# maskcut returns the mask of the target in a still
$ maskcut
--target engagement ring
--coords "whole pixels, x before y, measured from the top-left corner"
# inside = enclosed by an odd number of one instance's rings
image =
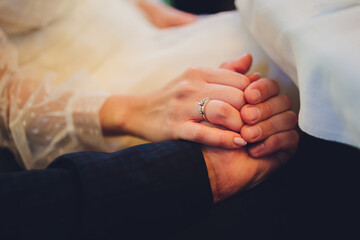
[[[205,113],[205,107],[206,103],[210,100],[210,97],[207,97],[202,100],[200,100],[198,101],[199,109],[199,113],[205,121],[206,120],[207,120]]]

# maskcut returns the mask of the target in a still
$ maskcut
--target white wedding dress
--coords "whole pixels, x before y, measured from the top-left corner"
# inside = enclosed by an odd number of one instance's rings
[[[252,53],[255,60],[251,71],[259,71],[264,75],[279,79],[297,107],[297,90],[291,82],[265,54],[242,25],[240,17],[236,11],[201,17],[196,23],[187,26],[161,30],[154,28],[144,17],[131,1],[121,0],[2,0],[0,4],[0,27],[6,33],[1,33],[0,57],[0,68],[7,73],[0,76],[1,117],[0,122],[0,146],[10,148],[16,155],[20,163],[27,169],[43,168],[61,154],[77,151],[88,150],[111,151],[138,143],[140,141],[127,137],[109,139],[102,136],[97,112],[109,94],[123,94],[142,93],[154,90],[172,80],[190,66],[217,67],[224,61],[238,57],[246,52]],[[23,89],[31,89],[31,95],[23,95]]]

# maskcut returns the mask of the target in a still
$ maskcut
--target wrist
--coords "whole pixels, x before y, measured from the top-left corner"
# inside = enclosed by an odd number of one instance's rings
[[[134,124],[137,124],[132,120],[137,118],[135,115],[140,111],[139,108],[141,102],[137,96],[120,96],[114,95],[107,98],[99,112],[99,116],[102,129],[104,135],[135,135],[131,126]]]
[[[220,197],[219,192],[218,194],[217,180],[215,172],[215,169],[210,159],[206,150],[206,147],[202,146],[202,151],[205,162],[207,169],[209,180],[213,196],[213,202],[216,203],[222,200]]]
[[[229,150],[218,148],[203,146],[202,151],[207,168],[210,183],[213,194],[214,202],[215,203],[219,202],[228,198],[245,188],[251,180],[251,176],[256,175],[257,170],[256,166],[250,168],[246,162],[246,157],[244,157],[246,153],[246,149]]]

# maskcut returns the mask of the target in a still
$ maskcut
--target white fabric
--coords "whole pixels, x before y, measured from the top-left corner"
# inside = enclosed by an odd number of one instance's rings
[[[8,34],[14,34],[19,33],[33,29],[40,28],[44,27],[50,23],[66,15],[73,3],[79,1],[79,0],[11,0],[0,0],[0,27]]]
[[[237,0],[236,3],[245,24],[265,51],[291,78],[299,86],[301,105],[299,120],[299,124],[302,130],[317,137],[347,144],[360,148],[360,35],[360,0],[298,0],[294,1],[280,0]]]
[[[76,151],[94,149],[103,150],[107,149],[102,136],[99,122],[98,111],[109,94],[99,92],[99,86],[86,74],[78,73],[61,85],[54,84],[55,75],[50,73],[43,74],[42,71],[19,69],[16,59],[16,50],[7,40],[4,34],[0,30],[0,146],[9,148],[14,152],[21,165],[26,169],[43,168],[61,154]],[[78,89],[73,92],[73,88]]]
[[[60,18],[49,20],[44,26],[40,20],[38,26],[33,25],[25,30],[17,31],[9,37],[19,52],[18,62],[21,71],[49,72],[50,76],[43,80],[33,76],[44,85],[49,85],[50,78],[54,78],[54,83],[63,87],[46,87],[51,93],[51,97],[54,101],[64,95],[77,96],[75,100],[65,101],[61,106],[61,111],[49,104],[46,115],[56,116],[51,124],[43,125],[43,116],[28,110],[26,115],[22,115],[27,124],[22,126],[20,120],[13,124],[10,118],[10,127],[20,130],[10,132],[11,141],[15,147],[14,151],[19,151],[25,166],[29,168],[43,167],[59,154],[86,148],[95,148],[97,141],[101,141],[100,128],[96,115],[105,97],[100,96],[100,100],[91,100],[95,89],[109,93],[122,94],[143,93],[157,89],[178,76],[190,66],[218,67],[223,61],[238,57],[246,52],[251,52],[255,59],[252,71],[258,71],[280,80],[283,87],[292,97],[295,104],[297,99],[296,88],[287,77],[265,54],[242,25],[236,11],[204,17],[192,25],[164,30],[159,30],[153,27],[136,7],[128,1],[112,0],[75,0],[69,11]],[[132,138],[122,137],[115,140],[107,141],[107,150],[113,150],[140,143]],[[88,130],[83,116],[90,107],[91,133],[97,133],[97,138],[83,131]],[[37,116],[33,125],[28,123],[32,116]],[[44,5],[43,11],[51,11],[52,7]],[[39,3],[46,0],[27,0],[27,2]],[[16,113],[13,119],[23,111],[21,107]],[[6,145],[3,137],[0,141],[0,146]],[[9,127],[5,124],[2,128],[6,130]],[[41,19],[41,10],[37,18]],[[20,96],[14,95],[14,101]],[[57,133],[56,137],[48,133]],[[36,137],[30,134],[36,132]],[[48,159],[44,163],[41,159]],[[88,84],[93,80],[94,84]],[[6,26],[6,22],[1,26]]]

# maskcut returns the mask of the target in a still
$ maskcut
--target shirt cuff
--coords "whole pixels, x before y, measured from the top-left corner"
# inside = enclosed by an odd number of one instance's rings
[[[72,117],[73,129],[76,139],[79,139],[81,143],[89,146],[93,149],[103,150],[107,150],[107,149],[102,132],[102,129],[99,116],[99,112],[104,103],[109,96],[109,94],[103,93],[96,94],[81,96],[77,96],[74,101],[72,105],[71,114],[68,115]]]

